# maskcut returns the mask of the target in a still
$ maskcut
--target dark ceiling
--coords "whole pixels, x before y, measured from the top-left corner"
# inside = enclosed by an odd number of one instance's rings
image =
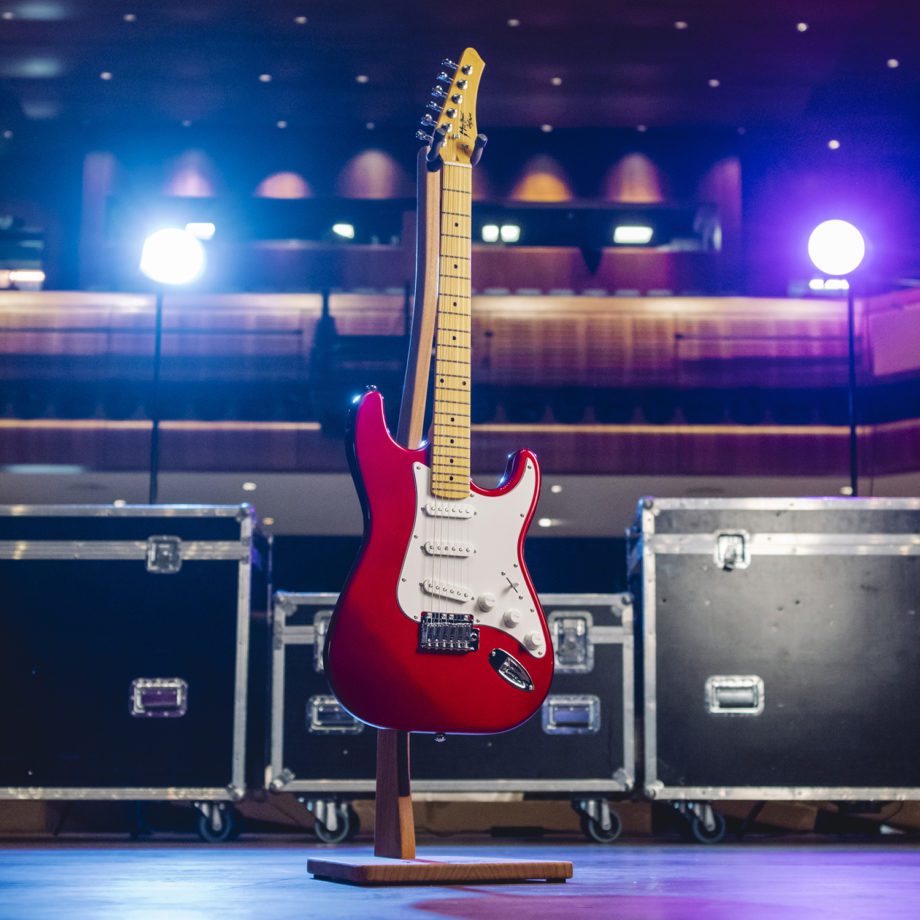
[[[750,127],[794,126],[827,129],[844,124],[854,130],[881,124],[914,128],[920,84],[920,2],[835,0],[589,0],[569,3],[477,0],[460,3],[321,0],[191,0],[153,3],[148,0],[0,0],[0,128],[9,130],[24,119],[119,126],[196,124],[256,130],[283,122],[294,129],[391,129],[415,123],[443,56],[457,57],[467,44],[476,47],[488,62],[478,108],[482,127]]]

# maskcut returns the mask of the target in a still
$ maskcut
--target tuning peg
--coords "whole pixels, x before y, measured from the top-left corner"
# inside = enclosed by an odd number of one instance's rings
[[[438,99],[447,99],[447,94],[443,88],[437,85],[432,88],[431,95]]]
[[[441,105],[433,101],[429,101],[426,106],[426,108],[439,114],[440,114],[441,110]]]
[[[440,72],[437,77],[437,81],[450,85],[453,81],[451,76],[450,76],[445,72]]]
[[[446,68],[444,69],[451,73],[455,73],[458,68],[458,64],[450,59],[444,59],[441,63],[441,67]]]
[[[426,113],[422,118],[420,122],[422,127],[430,129],[437,125],[436,119],[432,117],[432,115]]]
[[[430,145],[433,139],[431,135],[427,134],[424,130],[418,129],[415,136],[418,140],[426,142]]]

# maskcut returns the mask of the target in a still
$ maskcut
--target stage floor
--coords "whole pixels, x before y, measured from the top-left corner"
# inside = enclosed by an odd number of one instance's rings
[[[575,877],[564,885],[539,883],[477,886],[366,889],[315,880],[306,875],[307,857],[368,854],[368,845],[329,848],[264,840],[212,846],[189,842],[118,844],[114,842],[0,843],[0,919],[9,920],[32,918],[169,918],[173,920],[219,917],[282,920],[289,918],[439,918],[527,920],[616,918],[622,920],[764,920],[768,918],[861,918],[917,918],[920,911],[920,844],[910,842],[861,844],[749,842],[716,846],[620,843],[608,846],[572,842],[505,845],[476,842],[420,847],[421,856],[478,855],[489,858],[572,859]]]

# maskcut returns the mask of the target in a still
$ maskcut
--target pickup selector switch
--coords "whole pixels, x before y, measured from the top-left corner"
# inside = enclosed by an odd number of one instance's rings
[[[512,628],[516,626],[520,623],[521,617],[520,613],[516,608],[511,608],[504,612],[502,619],[502,623],[505,627]]]

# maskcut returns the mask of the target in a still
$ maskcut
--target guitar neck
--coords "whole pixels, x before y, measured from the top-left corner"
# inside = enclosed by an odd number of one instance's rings
[[[471,287],[470,283],[472,170],[467,164],[445,163],[441,169],[441,219],[439,249],[439,288],[436,331],[433,432],[431,448],[432,479],[431,486],[433,495],[447,499],[462,499],[469,496],[470,467]]]

